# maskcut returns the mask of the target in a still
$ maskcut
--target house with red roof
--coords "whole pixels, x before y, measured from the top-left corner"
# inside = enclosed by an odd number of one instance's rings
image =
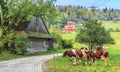
[[[68,21],[67,24],[67,26],[66,24],[62,30],[62,33],[75,33],[76,31],[76,26],[75,25],[76,23],[72,21]]]

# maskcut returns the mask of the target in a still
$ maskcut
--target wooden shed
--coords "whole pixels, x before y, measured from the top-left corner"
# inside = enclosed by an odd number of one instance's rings
[[[56,47],[55,39],[50,35],[50,34],[46,26],[44,21],[40,18],[38,17],[34,17],[33,19],[28,26],[26,30],[27,34],[28,34],[29,40],[28,46],[29,46],[27,50],[30,52],[47,51],[49,49],[57,48]]]

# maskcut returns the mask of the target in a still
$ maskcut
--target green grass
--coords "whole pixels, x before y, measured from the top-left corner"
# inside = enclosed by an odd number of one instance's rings
[[[20,58],[25,57],[20,55],[15,55],[11,54],[7,51],[3,51],[0,55],[0,61],[8,60]]]
[[[108,31],[109,28],[113,28],[114,31],[117,27],[120,31],[120,21],[116,23],[111,21],[102,21],[102,26],[104,26]]]
[[[62,38],[66,40],[72,41],[73,47],[74,48],[80,48],[82,46],[86,46],[77,42],[75,42],[76,33],[71,33],[73,34],[64,34],[63,33]]]
[[[45,63],[48,65],[48,70],[50,70],[52,72],[54,71],[59,72],[120,72],[120,32],[113,32],[115,33],[111,33],[111,35],[115,40],[116,44],[112,45],[108,44],[110,45],[105,45],[109,48],[105,49],[109,52],[109,66],[107,67],[104,66],[104,62],[100,60],[97,62],[99,64],[92,65],[92,64],[91,62],[90,65],[91,63],[90,67],[88,64],[88,66],[84,66],[84,63],[79,62],[77,66],[73,66],[72,61],[67,57],[59,57],[54,60],[54,59],[51,60]],[[70,36],[70,34],[65,34],[68,36],[66,37]],[[74,36],[72,33],[71,36]],[[68,37],[71,38],[73,37]]]
[[[119,62],[117,65],[116,61],[113,61],[109,62],[109,66],[107,67],[104,66],[104,62],[102,61],[98,61],[97,64],[93,65],[91,62],[90,65],[84,65],[84,63],[83,62],[79,62],[76,66],[73,65],[71,59],[70,61],[68,57],[64,58],[63,57],[59,57],[54,60],[51,60],[47,62],[47,64],[49,67],[50,72],[54,72],[52,71],[56,70],[56,72],[120,72],[120,68],[119,70],[120,67]]]
[[[74,48],[75,48],[87,47],[87,45],[78,43],[79,42],[75,42],[76,33],[71,33],[73,34],[64,34],[63,33],[62,38],[66,40],[72,41],[73,47]]]
[[[62,38],[66,40],[71,40],[75,38],[76,37],[76,33],[71,33],[73,34],[64,34],[63,33]]]

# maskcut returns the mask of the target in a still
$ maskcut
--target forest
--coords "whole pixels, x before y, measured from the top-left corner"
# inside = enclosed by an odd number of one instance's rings
[[[63,18],[62,22],[63,26],[62,24],[61,27],[65,26],[63,25],[66,24],[66,21],[75,21],[76,23],[81,22],[88,21],[90,19],[96,19],[102,21],[111,21],[115,22],[120,21],[120,15],[119,17],[120,13],[120,10],[118,9],[109,8],[105,8],[101,9],[94,6],[87,8],[83,6],[71,6],[73,5],[65,6],[61,6],[57,5],[56,4],[55,9],[61,13],[62,15],[62,20]]]

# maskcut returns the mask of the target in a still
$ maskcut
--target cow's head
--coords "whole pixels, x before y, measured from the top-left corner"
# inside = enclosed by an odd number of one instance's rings
[[[68,52],[69,51],[65,51],[63,54],[63,57],[67,56]]]

